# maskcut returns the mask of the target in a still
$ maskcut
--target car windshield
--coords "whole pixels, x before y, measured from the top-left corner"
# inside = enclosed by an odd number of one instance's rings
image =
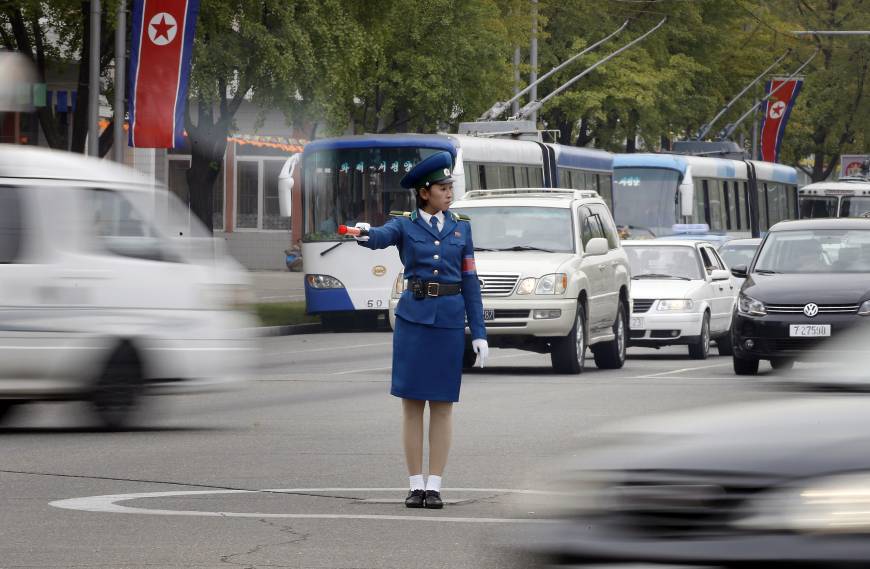
[[[700,264],[694,247],[686,246],[625,246],[625,250],[628,257],[633,279],[654,278],[663,278],[697,280],[703,279]]]
[[[726,245],[719,249],[720,255],[727,265],[731,267],[742,265],[748,266],[751,262],[757,249],[757,245]]]
[[[451,208],[452,211],[470,216],[475,248],[487,250],[542,250],[550,252],[574,252],[574,233],[570,209],[550,207],[518,207],[495,206],[491,207]]]
[[[760,251],[753,272],[798,273],[863,272],[870,272],[870,230],[848,229],[850,230],[810,230],[774,232],[769,235]]]

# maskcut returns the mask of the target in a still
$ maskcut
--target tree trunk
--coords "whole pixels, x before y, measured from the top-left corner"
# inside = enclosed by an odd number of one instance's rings
[[[583,117],[581,118],[575,143],[575,146],[584,147],[588,145],[592,140],[592,136],[588,117]]]
[[[215,122],[212,106],[208,104],[198,104],[198,123],[193,127],[189,107],[186,123],[191,151],[191,166],[187,172],[191,211],[205,224],[209,231],[213,231],[214,185],[221,172],[226,147],[230,116],[222,114]],[[222,103],[221,107],[226,109],[226,104]]]

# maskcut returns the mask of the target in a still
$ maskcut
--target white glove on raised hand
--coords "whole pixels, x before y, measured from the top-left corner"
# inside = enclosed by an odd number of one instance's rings
[[[354,227],[360,229],[367,231],[371,228],[371,224],[364,222],[357,222]],[[366,235],[364,236],[355,236],[354,238],[358,241],[368,241],[370,236]]]
[[[475,339],[471,341],[473,350],[477,355],[477,358],[474,367],[484,368],[489,354],[488,343],[486,339]]]

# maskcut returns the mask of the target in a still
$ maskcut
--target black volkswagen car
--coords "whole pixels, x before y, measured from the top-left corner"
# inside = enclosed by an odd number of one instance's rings
[[[775,369],[790,368],[795,360],[808,358],[812,350],[821,346],[832,337],[870,317],[870,219],[814,219],[782,222],[771,227],[751,265],[732,267],[732,275],[746,279],[740,291],[732,327],[733,365],[736,374],[749,375],[757,373],[760,360],[768,360]]]

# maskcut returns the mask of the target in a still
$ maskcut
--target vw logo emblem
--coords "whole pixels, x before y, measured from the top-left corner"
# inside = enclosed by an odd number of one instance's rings
[[[811,318],[816,316],[819,311],[818,305],[814,303],[808,303],[803,307],[803,312],[806,316]]]
[[[484,280],[483,279],[479,279],[480,288],[483,289],[485,288],[486,284]]]

